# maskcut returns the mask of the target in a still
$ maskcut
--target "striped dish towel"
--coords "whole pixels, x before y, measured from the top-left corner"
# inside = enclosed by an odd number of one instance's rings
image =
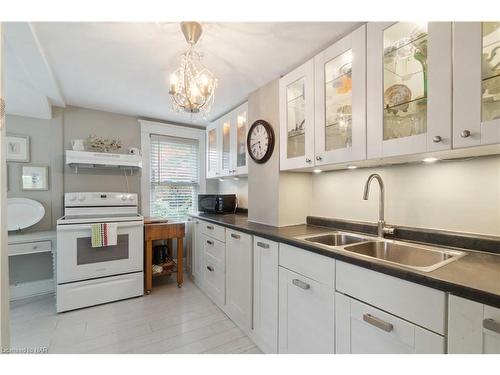
[[[96,247],[115,246],[117,243],[117,223],[99,223],[97,224],[91,224],[91,243],[92,247]]]

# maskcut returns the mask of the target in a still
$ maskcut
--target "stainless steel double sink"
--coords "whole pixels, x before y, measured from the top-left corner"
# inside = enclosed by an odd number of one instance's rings
[[[399,241],[388,240],[380,238],[359,235],[345,232],[336,231],[326,234],[320,235],[296,237],[299,239],[311,242],[321,247],[331,249],[335,249],[392,264],[424,272],[430,272],[454,261],[466,255],[463,251],[445,249],[424,245],[414,245]]]

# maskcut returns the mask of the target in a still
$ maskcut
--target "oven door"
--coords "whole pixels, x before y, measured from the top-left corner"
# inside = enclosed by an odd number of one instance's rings
[[[57,226],[57,280],[58,284],[107,276],[142,271],[143,269],[143,221],[132,221],[130,222],[117,222],[117,245],[92,248],[91,243],[91,224],[63,224]]]

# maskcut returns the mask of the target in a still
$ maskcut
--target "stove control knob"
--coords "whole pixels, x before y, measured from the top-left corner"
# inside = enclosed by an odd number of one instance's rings
[[[79,195],[78,198],[79,201],[84,201],[85,200],[85,196],[83,195]]]
[[[126,200],[126,196],[124,195],[120,195],[121,200],[124,201]]]
[[[71,195],[68,197],[69,201],[75,201],[76,200],[76,196],[75,195]]]
[[[129,195],[128,198],[129,201],[134,201],[134,196],[133,195]]]

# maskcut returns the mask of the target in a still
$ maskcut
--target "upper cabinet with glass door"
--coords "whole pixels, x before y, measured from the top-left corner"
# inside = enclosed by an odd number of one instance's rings
[[[280,79],[279,85],[280,125],[280,169],[285,170],[310,167],[314,165],[314,61],[312,59]]]
[[[451,95],[452,85],[451,62],[451,23],[440,22],[422,23],[412,22],[382,23],[374,22],[367,25],[367,155],[368,159],[451,149]]]
[[[229,113],[220,119],[219,122],[220,129],[219,132],[221,138],[220,161],[220,176],[227,176],[231,174],[232,168],[231,141],[233,129],[232,128],[232,117]]]
[[[232,134],[231,147],[232,163],[231,174],[236,175],[244,175],[248,173],[248,167],[247,162],[248,158],[247,151],[247,143],[246,145],[248,129],[247,117],[248,107],[246,102],[231,112],[232,116],[232,123],[233,127]]]
[[[456,22],[453,27],[453,73],[454,77],[453,96],[453,117],[454,125],[453,142],[454,148],[458,148],[490,144],[500,143],[500,22]]]
[[[219,161],[220,157],[220,144],[219,127],[219,123],[220,122],[216,121],[207,126],[206,133],[206,177],[209,178],[214,178],[220,176],[220,165]]]
[[[315,63],[315,165],[320,165],[360,160],[366,159],[366,26],[362,26],[317,55],[314,59]]]

